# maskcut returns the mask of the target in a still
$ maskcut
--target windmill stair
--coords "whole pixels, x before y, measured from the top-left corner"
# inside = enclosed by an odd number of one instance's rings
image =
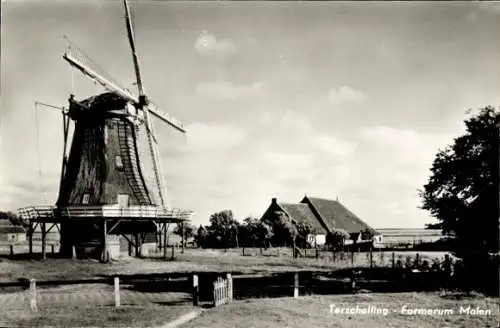
[[[141,175],[136,152],[136,144],[134,135],[128,128],[127,123],[119,122],[118,125],[118,134],[120,154],[123,165],[123,170],[132,191],[137,198],[140,204],[151,204],[148,190],[147,190]]]

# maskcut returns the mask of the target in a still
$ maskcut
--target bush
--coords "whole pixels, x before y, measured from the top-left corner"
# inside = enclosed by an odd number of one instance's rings
[[[334,229],[332,232],[327,235],[326,240],[326,244],[334,250],[337,251],[344,248],[343,247],[345,242],[350,236],[348,232],[342,229]]]

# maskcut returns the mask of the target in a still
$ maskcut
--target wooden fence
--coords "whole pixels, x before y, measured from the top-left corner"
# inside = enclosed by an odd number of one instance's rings
[[[213,291],[214,299],[213,303],[215,307],[223,304],[227,304],[231,302],[233,298],[233,286],[231,274],[227,274],[227,278],[223,280],[220,276],[213,284]]]
[[[443,268],[442,272],[422,272],[418,270],[396,269],[387,268],[382,270],[372,270],[368,269],[355,271],[348,269],[336,272],[310,271],[290,272],[266,274],[233,275],[227,272],[224,279],[219,273],[178,274],[173,281],[167,276],[149,277],[147,284],[153,285],[159,283],[165,288],[165,282],[172,286],[180,281],[187,281],[178,288],[168,289],[164,292],[174,292],[187,293],[190,281],[192,284],[192,301],[194,306],[199,306],[201,301],[206,305],[212,305],[216,307],[231,303],[235,297],[241,299],[255,297],[275,297],[292,296],[296,298],[302,295],[313,295],[340,294],[356,292],[359,288],[383,292],[429,290],[436,290],[444,287],[451,276],[450,268]],[[138,277],[130,278],[125,276],[121,278],[115,277],[95,279],[88,281],[78,281],[78,284],[91,283],[89,284],[105,283],[114,285],[114,307],[120,307],[123,303],[120,296],[120,284],[123,280],[127,285],[138,283],[143,285],[145,277]],[[29,285],[26,293],[32,312],[37,312],[37,283],[33,278],[24,282],[17,282],[25,288]],[[41,281],[40,285],[62,285],[76,282],[53,282]],[[200,290],[199,277],[205,282]]]

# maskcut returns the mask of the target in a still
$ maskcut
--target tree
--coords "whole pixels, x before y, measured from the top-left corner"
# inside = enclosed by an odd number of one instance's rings
[[[344,245],[345,241],[346,240],[350,238],[350,236],[348,232],[342,229],[333,229],[333,231],[327,235],[326,242],[326,244],[330,246],[333,250],[337,251],[342,250]]]
[[[184,236],[187,240],[189,238],[194,237],[195,231],[195,227],[190,224],[186,222],[185,224],[184,222]],[[177,224],[175,228],[174,229],[173,233],[176,234],[180,236],[182,236],[182,229],[181,224]]]
[[[269,241],[272,236],[272,230],[270,226],[264,222],[258,219],[252,217],[248,217],[244,219],[244,223],[241,227],[240,231],[240,235],[243,240],[241,241],[244,246],[248,247],[263,246]]]
[[[375,231],[374,230],[369,228],[364,228],[366,229],[361,230],[361,239],[364,240],[371,240],[373,239],[375,235]]]
[[[454,139],[453,143],[437,153],[431,168],[431,174],[428,181],[419,193],[422,200],[422,208],[429,211],[439,222],[444,234],[453,235],[455,240],[455,254],[463,259],[464,267],[477,272],[481,271],[481,266],[489,265],[488,254],[499,252],[498,229],[498,188],[499,134],[500,114],[497,109],[489,106],[480,110],[478,114],[465,120],[466,134]]]
[[[296,237],[298,236],[298,232],[297,228],[292,221],[284,212],[280,211],[276,211],[274,214],[274,219],[272,220],[272,224],[273,240],[274,244],[280,246],[288,244],[289,245],[293,244],[295,246]]]
[[[210,222],[209,231],[214,234],[220,242],[219,247],[231,247],[238,246],[238,234],[240,223],[233,218],[233,214],[231,210],[226,210],[219,212],[215,213],[210,216]]]
[[[10,211],[0,211],[0,220],[8,220],[14,225],[24,225],[23,221],[21,219],[17,214]]]
[[[296,222],[297,237],[296,237],[298,244],[303,246],[304,248],[307,243],[307,236],[312,233],[312,228],[311,224],[302,222],[298,222],[297,224]],[[317,246],[315,245],[310,245],[313,246]]]
[[[195,238],[195,240],[198,246],[204,248],[208,246],[207,243],[209,234],[207,229],[204,226],[200,225],[197,231]]]

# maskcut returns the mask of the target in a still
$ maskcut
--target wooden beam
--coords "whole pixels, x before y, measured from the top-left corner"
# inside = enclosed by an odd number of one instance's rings
[[[163,257],[165,261],[167,258],[167,226],[165,223],[163,226]]]
[[[29,251],[30,257],[33,253],[33,222],[30,218],[29,223],[28,233],[29,241]]]
[[[46,233],[48,233],[55,227],[57,227],[57,223],[53,223],[49,228],[49,229],[46,230]],[[52,223],[50,222],[49,222],[47,223]]]
[[[133,245],[135,243],[124,234],[121,234],[121,236],[123,236],[129,243]]]
[[[105,219],[103,219],[103,254],[102,259],[104,263],[107,263],[109,260],[107,254],[108,256],[107,247],[107,220]]]
[[[135,245],[134,243],[135,249],[135,256],[138,257],[139,255],[139,237],[138,233],[135,233]]]
[[[42,242],[42,259],[45,260],[46,258],[46,223],[44,222],[43,221],[41,226]]]
[[[182,222],[181,225],[181,241],[182,247],[181,252],[183,255],[185,248],[185,235],[184,222]]]
[[[88,76],[100,84],[107,89],[114,92],[125,99],[135,104],[139,102],[138,98],[132,95],[127,91],[118,86],[91,69],[86,66],[81,62],[70,54],[66,52],[63,56],[63,60],[64,59],[71,64],[70,65],[80,70],[83,74]]]
[[[122,220],[118,220],[109,230],[108,232],[110,235],[112,231],[118,226],[121,221]]]

